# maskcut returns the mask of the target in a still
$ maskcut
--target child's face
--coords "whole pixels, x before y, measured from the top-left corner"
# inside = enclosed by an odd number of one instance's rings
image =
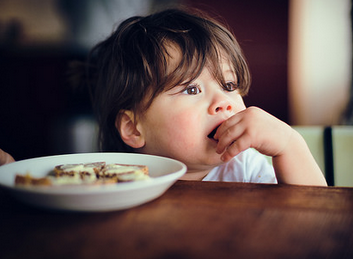
[[[221,64],[224,78],[231,91],[225,90],[212,76],[207,68],[204,69],[199,77],[186,87],[181,85],[176,87],[157,96],[144,115],[140,117],[139,122],[145,142],[145,144],[140,151],[144,153],[152,154],[170,157],[182,161],[187,165],[190,172],[195,171],[206,171],[221,163],[220,155],[216,153],[216,148],[217,142],[208,136],[216,127],[236,113],[245,109],[245,105],[241,96],[237,90],[232,89],[237,83],[237,78],[230,68],[228,64],[225,62]]]

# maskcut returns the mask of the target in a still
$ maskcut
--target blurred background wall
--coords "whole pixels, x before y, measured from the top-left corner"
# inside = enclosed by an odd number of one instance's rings
[[[0,147],[14,155],[15,159],[21,159],[38,156],[66,153],[92,151],[97,149],[95,136],[96,130],[87,92],[83,90],[73,90],[67,80],[67,63],[76,59],[83,59],[93,45],[104,38],[124,19],[133,15],[145,15],[153,11],[181,4],[196,7],[224,20],[235,34],[243,49],[250,65],[253,82],[249,95],[245,99],[246,104],[259,106],[282,120],[293,125],[330,125],[351,123],[350,114],[352,61],[351,18],[351,0],[229,0],[169,0],[74,0],[0,0]]]
[[[303,0],[291,0],[290,5],[289,28],[289,83],[288,87],[289,91],[290,117],[292,123],[302,125],[332,125],[339,124],[351,119],[344,115],[350,116],[347,112],[347,106],[350,98],[352,67],[352,47],[351,0],[313,0],[309,1]]]

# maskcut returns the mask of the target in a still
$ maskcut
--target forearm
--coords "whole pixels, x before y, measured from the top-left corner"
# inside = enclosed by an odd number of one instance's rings
[[[15,161],[12,156],[7,153],[1,149],[0,150],[0,166],[5,164],[10,163]]]
[[[312,155],[305,141],[300,134],[293,130],[293,132],[291,136],[288,144],[286,148],[282,153],[278,155],[273,157],[273,165],[276,173],[277,179],[279,183],[293,184],[306,185],[316,185],[327,186],[326,181],[320,169]]]

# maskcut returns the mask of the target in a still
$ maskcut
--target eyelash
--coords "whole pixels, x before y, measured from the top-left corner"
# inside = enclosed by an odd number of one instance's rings
[[[223,85],[223,89],[229,92],[232,92],[238,90],[239,86],[237,83],[233,82],[226,82],[224,86]],[[230,87],[227,86],[230,84]]]
[[[182,94],[183,93],[190,95],[195,95],[200,93],[201,92],[202,92],[199,85],[197,84],[190,84],[192,85],[188,85],[182,90]],[[226,82],[223,88],[225,91],[232,92],[238,90],[238,84],[234,82]],[[189,92],[195,89],[197,89],[197,92]]]
[[[191,95],[195,95],[200,93],[201,92],[202,92],[199,85],[197,84],[190,84],[192,85],[188,85],[182,90],[182,94],[183,93]],[[192,89],[197,89],[198,92],[196,93],[187,92]]]

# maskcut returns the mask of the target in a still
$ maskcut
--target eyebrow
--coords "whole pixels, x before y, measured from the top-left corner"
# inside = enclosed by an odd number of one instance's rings
[[[238,79],[236,72],[230,68],[228,69],[224,70],[226,71],[222,71],[222,74],[226,75],[231,74],[233,75],[231,76],[234,76],[237,81]]]
[[[230,73],[235,74],[235,71],[234,71],[230,68],[222,72],[225,73]]]

